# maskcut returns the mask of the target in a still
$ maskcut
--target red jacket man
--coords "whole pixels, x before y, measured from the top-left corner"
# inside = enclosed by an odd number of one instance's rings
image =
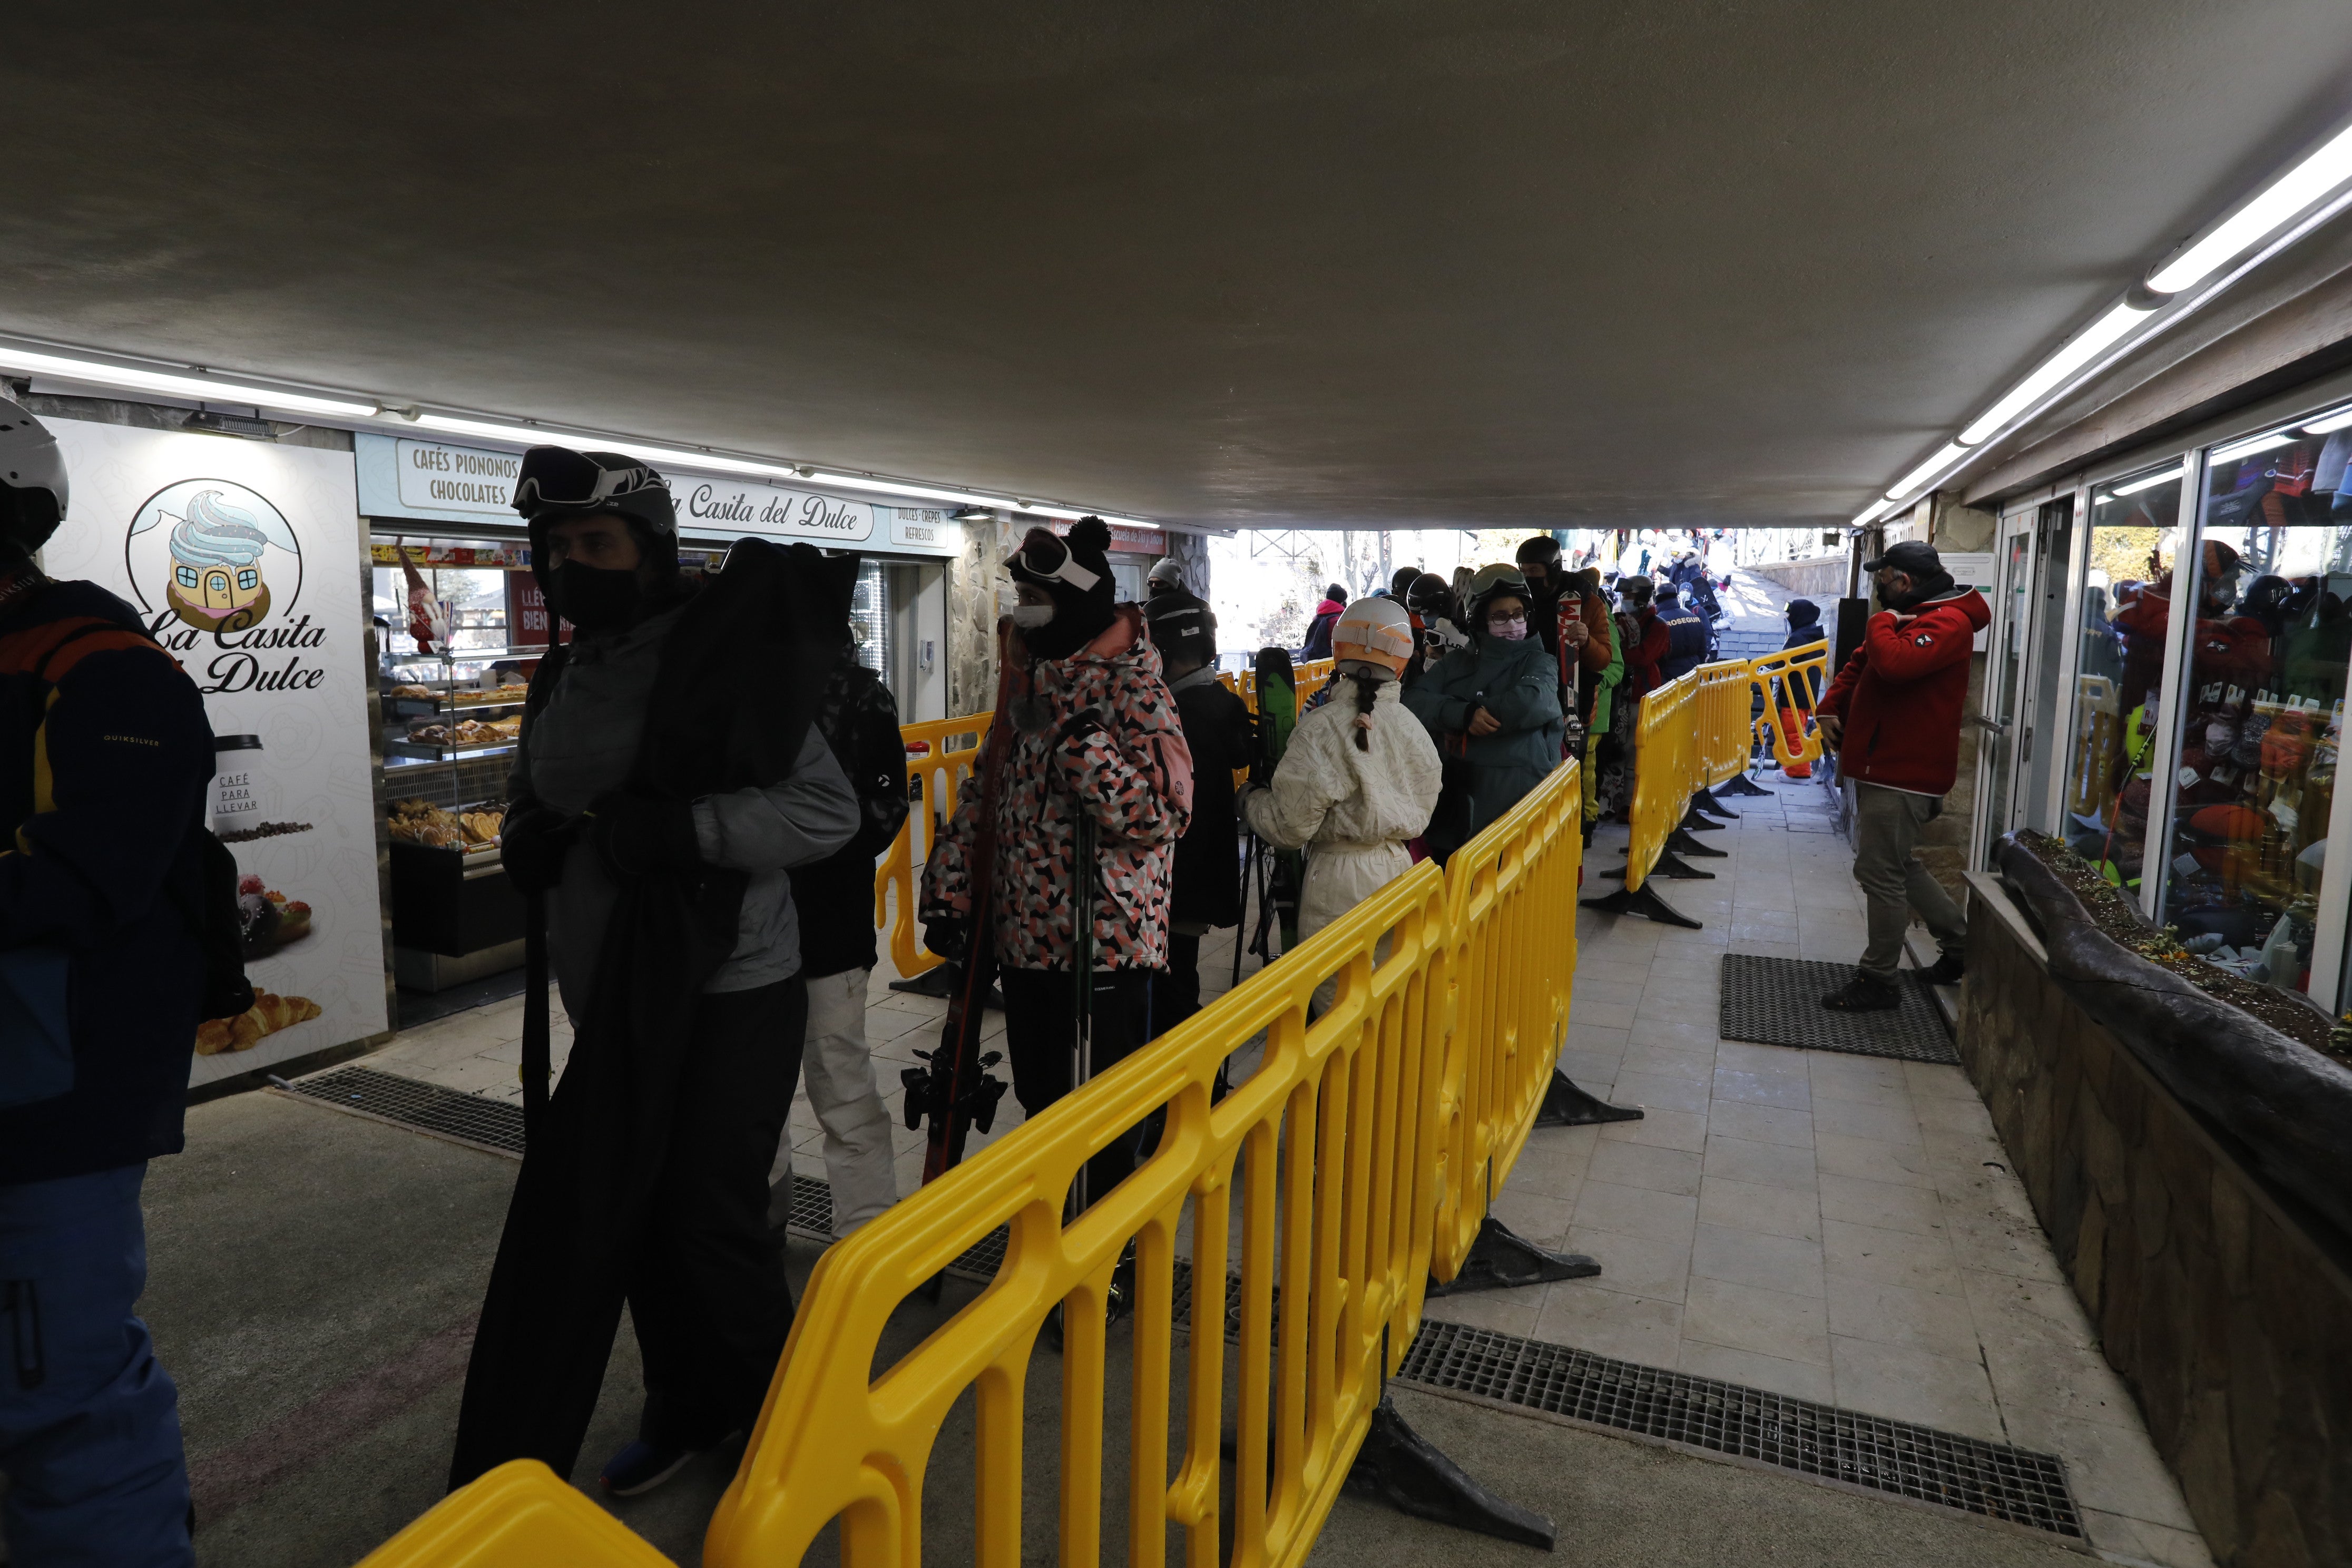
[[[1900,1005],[1895,984],[1905,931],[1915,910],[1938,942],[1943,957],[1925,975],[1935,984],[1955,984],[1962,977],[1966,924],[1959,910],[1914,852],[1920,834],[1938,815],[1956,777],[1958,743],[1974,637],[1990,622],[1990,609],[1979,593],[1955,585],[1931,545],[1904,541],[1866,564],[1884,608],[1868,622],[1863,643],[1821,699],[1817,715],[1825,741],[1838,751],[1840,776],[1855,784],[1855,875],[1868,903],[1868,942],[1853,984],[1821,999],[1824,1006],[1842,1011],[1892,1010]]]
[[[1906,611],[1882,610],[1869,620],[1862,645],[1836,677],[1819,704],[1819,712],[1838,745],[1840,772],[1844,778],[1935,797],[1948,794],[1956,780],[1958,742],[1975,634],[1989,625],[1991,612],[1974,588],[1955,587]]]
[[[1626,668],[1621,688],[1625,694],[1638,699],[1661,685],[1660,665],[1670,650],[1671,634],[1654,608],[1654,585],[1648,577],[1622,578],[1618,585],[1622,613],[1639,633],[1627,638],[1624,652]]]

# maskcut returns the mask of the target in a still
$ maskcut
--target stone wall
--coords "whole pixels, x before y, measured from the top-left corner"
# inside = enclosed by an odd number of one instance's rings
[[[1997,882],[1971,877],[1969,954],[1958,1016],[1959,1050],[2059,1259],[2101,1339],[2103,1352],[2134,1394],[2156,1447],[2178,1478],[2200,1529],[2222,1568],[2352,1563],[2352,1288],[2335,1234],[2308,1226],[2296,1206],[2252,1178],[2218,1137],[2050,980],[2039,941]]]
[[[1788,589],[1793,595],[1820,601],[1844,595],[1849,574],[1849,556],[1843,552],[1793,562],[1754,565],[1742,568]]]

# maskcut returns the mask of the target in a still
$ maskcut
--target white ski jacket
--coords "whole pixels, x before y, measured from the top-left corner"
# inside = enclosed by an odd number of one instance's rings
[[[1277,848],[1308,850],[1298,921],[1301,939],[1315,933],[1412,867],[1405,842],[1423,833],[1441,791],[1440,755],[1420,721],[1400,706],[1400,684],[1385,682],[1376,694],[1367,752],[1355,747],[1357,706],[1352,684],[1336,679],[1332,699],[1301,717],[1268,788],[1247,794],[1245,809],[1251,829]]]

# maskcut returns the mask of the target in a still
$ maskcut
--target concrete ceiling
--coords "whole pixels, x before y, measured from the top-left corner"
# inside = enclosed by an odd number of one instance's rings
[[[1109,5],[1095,0],[779,5],[77,5],[19,0],[0,29],[8,197],[0,207],[0,331],[1101,506],[1215,525],[1499,526],[1843,521],[2164,250],[2352,110],[2352,35],[2341,0],[1730,0]]]

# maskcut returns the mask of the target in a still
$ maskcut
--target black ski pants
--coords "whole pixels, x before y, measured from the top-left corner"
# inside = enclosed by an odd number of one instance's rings
[[[639,1436],[655,1447],[704,1448],[754,1420],[779,1362],[794,1311],[780,1245],[768,1225],[768,1174],[799,1079],[807,1007],[805,983],[798,976],[771,986],[701,995],[678,1089],[667,1159],[656,1185],[639,1265],[629,1285],[628,1304],[643,1359],[646,1391]]]
[[[1027,1117],[1037,1115],[1070,1089],[1076,1034],[1076,984],[1071,972],[1006,969],[1000,976],[1006,1006],[1006,1050],[1013,1071],[1014,1094]],[[1091,978],[1091,1072],[1099,1075],[1152,1037],[1151,1001],[1155,971],[1127,969],[1097,972]],[[1101,1196],[1134,1170],[1147,1131],[1157,1137],[1149,1123],[1129,1131],[1087,1163],[1091,1196]]]

